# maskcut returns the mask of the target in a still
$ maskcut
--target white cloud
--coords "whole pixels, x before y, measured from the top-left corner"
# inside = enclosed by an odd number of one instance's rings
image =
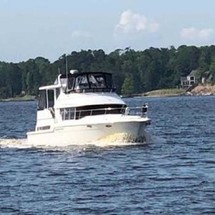
[[[149,32],[154,32],[158,31],[159,27],[159,25],[157,22],[151,21],[143,15],[135,13],[134,14],[131,10],[127,10],[123,12],[122,11],[119,22],[116,26],[115,29],[115,33],[134,34],[134,33]]]
[[[193,41],[197,41],[206,42],[210,41],[214,38],[215,34],[215,30],[211,28],[198,29],[193,27],[189,27],[191,28],[183,28],[181,31],[181,38],[184,39]]]

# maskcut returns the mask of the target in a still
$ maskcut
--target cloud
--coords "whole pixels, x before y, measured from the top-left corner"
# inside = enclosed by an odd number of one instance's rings
[[[215,34],[215,30],[211,28],[198,29],[193,27],[189,27],[191,28],[184,28],[182,29],[180,34],[182,39],[190,40],[191,41],[195,41],[208,42],[212,40],[214,38]]]
[[[143,15],[137,13],[133,13],[131,10],[127,10],[123,12],[122,11],[119,22],[116,26],[115,28],[115,32],[116,34],[120,33],[127,34],[131,34],[144,32],[148,32],[152,33],[158,31],[159,27],[159,25],[157,22],[151,21]]]

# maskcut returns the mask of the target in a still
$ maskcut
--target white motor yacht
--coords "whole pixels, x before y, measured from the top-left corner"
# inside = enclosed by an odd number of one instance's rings
[[[134,142],[143,141],[145,127],[150,124],[150,120],[147,116],[147,106],[138,107],[132,108],[128,107],[121,97],[116,94],[112,79],[112,74],[101,72],[93,72],[83,73],[73,70],[66,74],[60,74],[53,85],[45,86],[39,88],[40,95],[39,97],[37,115],[36,126],[35,131],[29,132],[27,134],[28,143],[34,145],[40,146],[41,145],[57,146],[76,145],[95,144],[106,141],[111,145],[113,141]]]

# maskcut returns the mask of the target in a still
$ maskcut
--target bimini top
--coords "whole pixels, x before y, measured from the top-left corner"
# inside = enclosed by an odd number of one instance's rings
[[[77,71],[78,70],[72,70],[72,73],[64,74],[59,74],[57,78],[53,85],[43,86],[38,89],[41,90],[48,90],[52,89],[61,88],[66,93],[74,92],[78,93],[89,92],[114,92],[116,88],[115,87],[113,83],[112,76],[112,74],[104,72],[86,72],[82,73]]]
[[[87,72],[83,73],[75,71],[76,72],[71,73],[67,74],[61,74],[59,77],[58,82],[59,84],[59,81],[61,86],[66,88],[67,93],[71,92],[75,92],[79,93],[84,92],[104,92],[115,91],[115,87],[113,83],[112,76],[112,74],[103,72]]]

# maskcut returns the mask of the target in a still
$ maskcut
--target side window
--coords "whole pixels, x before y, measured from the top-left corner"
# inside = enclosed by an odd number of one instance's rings
[[[75,83],[75,78],[73,77],[71,78],[69,78],[68,81],[68,89],[72,89],[73,91]]]
[[[38,106],[38,110],[42,110],[46,108],[46,92],[47,91],[43,90],[39,92],[39,97]]]
[[[48,90],[48,108],[51,107],[55,106],[54,105],[54,90]]]
[[[62,108],[61,110],[60,108],[60,112],[62,119],[63,120],[73,120],[75,117],[75,108]]]

